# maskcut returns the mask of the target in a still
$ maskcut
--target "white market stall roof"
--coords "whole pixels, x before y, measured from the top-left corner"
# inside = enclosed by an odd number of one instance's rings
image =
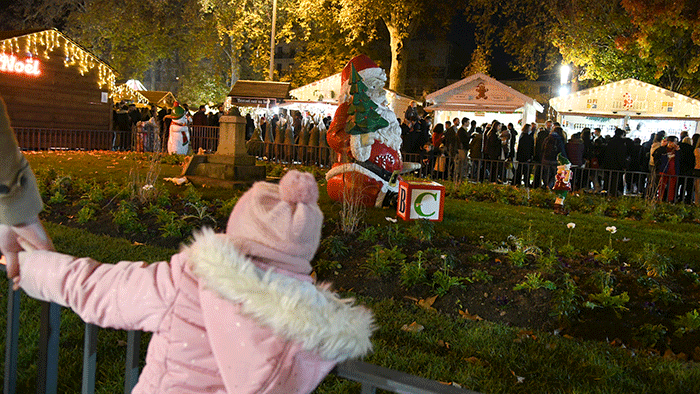
[[[550,105],[561,115],[570,115],[593,116],[614,118],[618,117],[666,119],[700,119],[700,101],[691,98],[660,87],[633,79],[626,79],[620,81],[572,93],[568,95],[550,99]]]
[[[341,72],[289,91],[289,95],[296,100],[305,101],[318,101],[329,102],[337,105],[337,102],[341,87]]]
[[[337,73],[322,79],[289,91],[290,96],[301,102],[309,102],[326,103],[338,105],[338,99],[341,88],[341,73]],[[405,110],[414,98],[407,96],[386,88],[384,88],[389,106],[399,117],[402,117]]]
[[[429,104],[424,110],[429,111],[452,111],[475,112],[504,112],[508,113],[519,112],[527,105],[534,107],[538,112],[542,112],[543,108],[537,101],[502,83],[482,73],[477,73],[443,88],[426,96],[426,100]]]

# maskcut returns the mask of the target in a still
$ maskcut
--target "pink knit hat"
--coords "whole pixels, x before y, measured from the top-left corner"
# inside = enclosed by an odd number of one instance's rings
[[[290,272],[309,274],[312,270],[310,263],[319,245],[323,215],[317,203],[319,194],[315,178],[309,173],[292,170],[283,176],[278,185],[265,182],[256,182],[239,200],[232,211],[227,225],[226,234],[232,238],[241,252],[256,257],[268,259],[270,264]]]

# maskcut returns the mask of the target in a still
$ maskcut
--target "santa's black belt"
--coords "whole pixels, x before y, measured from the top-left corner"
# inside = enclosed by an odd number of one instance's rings
[[[391,182],[392,173],[372,162],[368,161],[363,162],[355,162],[359,165],[375,174],[379,177],[386,182]]]

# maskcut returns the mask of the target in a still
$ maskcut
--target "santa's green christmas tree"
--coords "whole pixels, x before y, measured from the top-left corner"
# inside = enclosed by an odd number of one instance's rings
[[[352,97],[351,103],[348,108],[348,117],[345,129],[346,133],[353,135],[361,135],[363,145],[369,145],[373,141],[369,141],[369,133],[376,131],[389,125],[388,121],[385,119],[376,111],[377,105],[367,94],[367,87],[360,76],[352,65],[351,71],[350,88],[350,93]]]

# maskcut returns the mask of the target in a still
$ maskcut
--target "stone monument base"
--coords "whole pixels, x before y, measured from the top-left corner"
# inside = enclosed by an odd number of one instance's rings
[[[198,186],[206,185],[216,187],[232,187],[240,185],[251,184],[257,181],[266,179],[266,166],[257,166],[255,157],[247,155],[205,154],[196,154],[188,164],[184,171],[183,175],[192,183]]]

